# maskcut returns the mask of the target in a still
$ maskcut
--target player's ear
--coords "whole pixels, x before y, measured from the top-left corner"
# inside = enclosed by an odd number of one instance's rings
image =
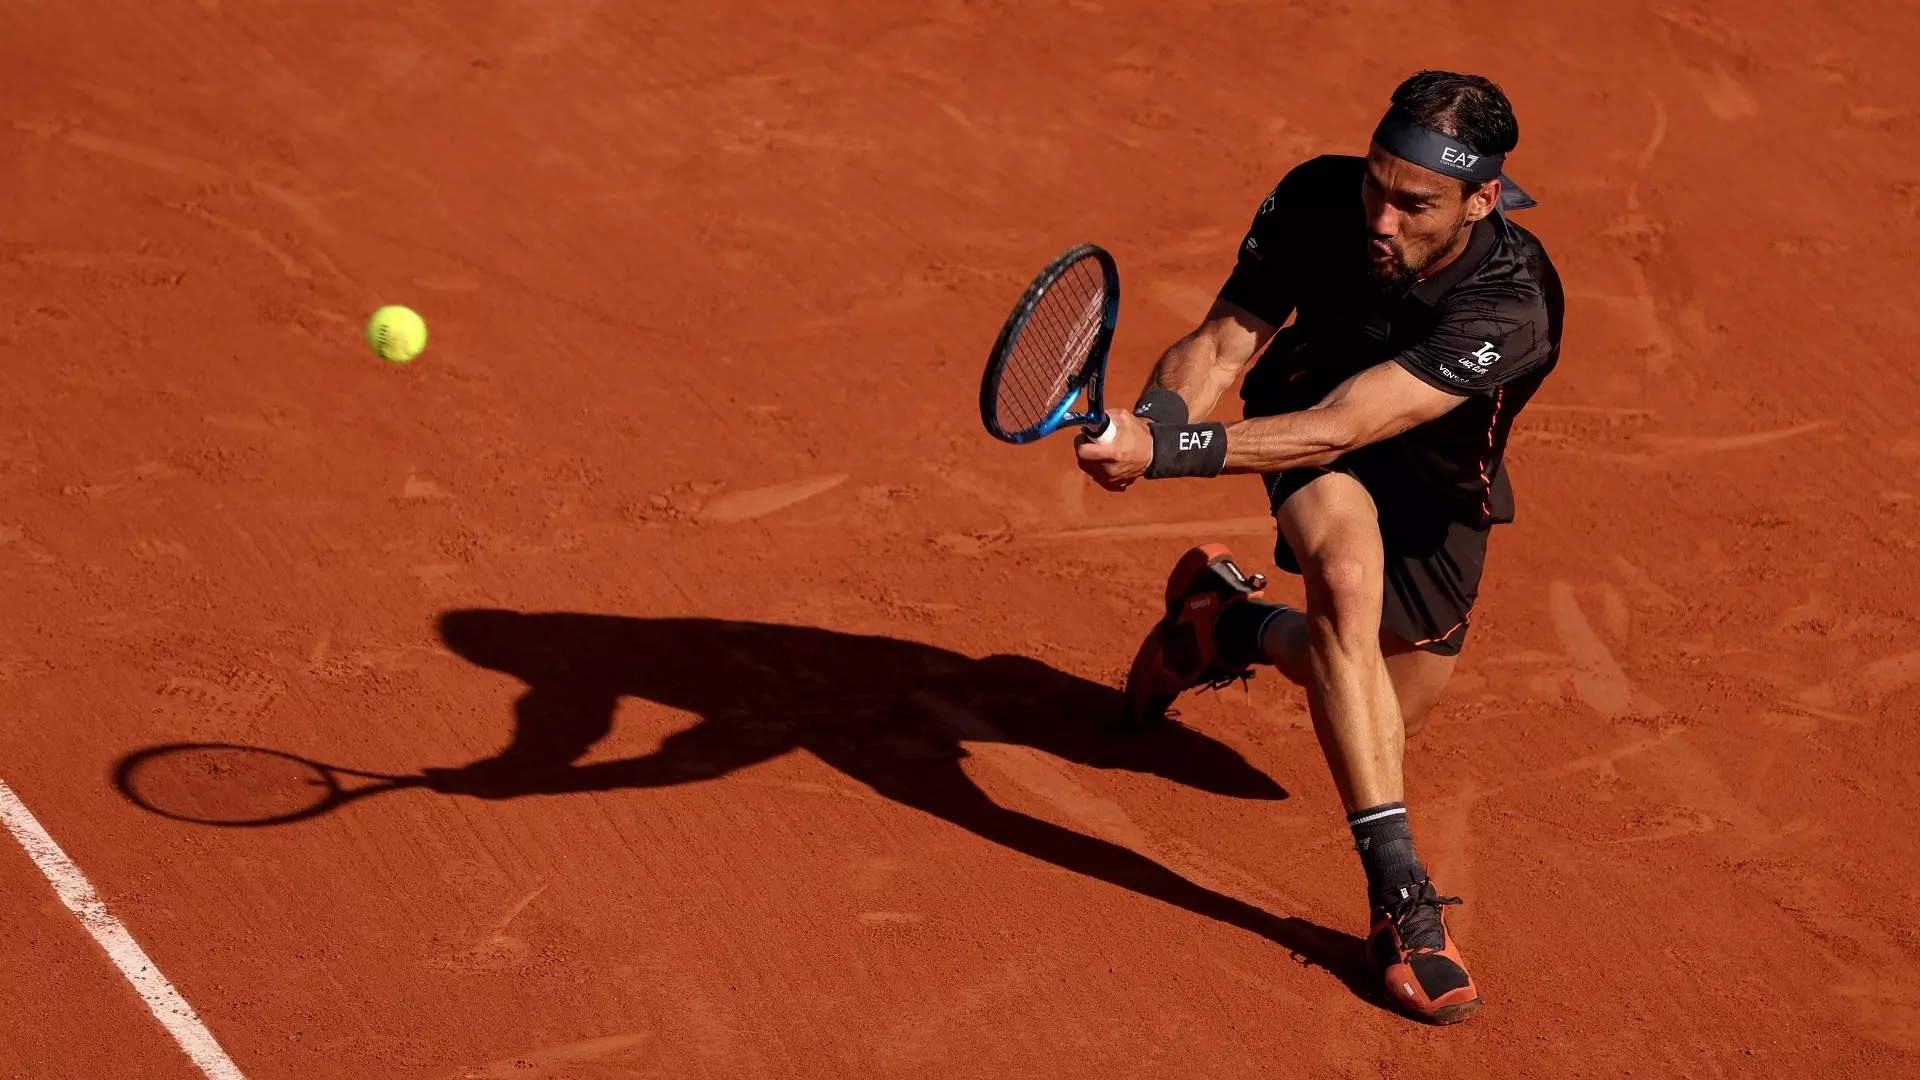
[[[1498,205],[1502,187],[1501,181],[1497,178],[1481,184],[1479,188],[1466,196],[1465,218],[1469,223],[1477,221],[1487,216]]]

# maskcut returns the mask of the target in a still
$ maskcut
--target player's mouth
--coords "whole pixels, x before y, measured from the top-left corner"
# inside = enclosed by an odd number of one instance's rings
[[[1396,261],[1397,257],[1396,249],[1390,242],[1379,239],[1371,239],[1367,245],[1369,257],[1374,263],[1391,263]]]

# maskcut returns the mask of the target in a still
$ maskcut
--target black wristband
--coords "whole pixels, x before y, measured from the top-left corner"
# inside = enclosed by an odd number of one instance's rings
[[[1168,425],[1156,423],[1150,426],[1154,449],[1152,461],[1144,475],[1149,479],[1181,477],[1210,477],[1218,475],[1223,469],[1227,453],[1227,442],[1225,424],[1215,423]]]
[[[1150,388],[1143,393],[1133,410],[1134,415],[1160,425],[1185,425],[1189,418],[1188,406],[1181,395],[1171,390],[1160,388]]]

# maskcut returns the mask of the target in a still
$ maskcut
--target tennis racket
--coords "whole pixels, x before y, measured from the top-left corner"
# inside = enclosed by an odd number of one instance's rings
[[[1096,245],[1082,244],[1063,252],[1042,271],[1016,303],[993,347],[981,386],[981,415],[987,431],[997,439],[1016,444],[1031,442],[1068,426],[1083,426],[1096,441],[1109,441],[1115,431],[1104,409],[1104,375],[1119,308],[1119,279],[1113,256]],[[1084,392],[1086,404],[1080,412],[1073,408]]]

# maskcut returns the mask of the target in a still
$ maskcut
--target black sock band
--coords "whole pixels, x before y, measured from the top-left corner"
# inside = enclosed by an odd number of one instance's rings
[[[1423,880],[1428,876],[1416,856],[1405,804],[1396,802],[1366,808],[1348,816],[1348,822],[1367,877],[1370,894],[1375,897]]]
[[[1223,469],[1227,453],[1226,429],[1224,423],[1208,423],[1175,425],[1156,423],[1152,425],[1153,457],[1144,476],[1149,479],[1184,477],[1210,477],[1218,475]]]
[[[1243,668],[1256,663],[1272,663],[1263,646],[1264,632],[1269,620],[1285,608],[1257,600],[1227,604],[1214,623],[1214,640],[1222,662],[1234,668]]]

